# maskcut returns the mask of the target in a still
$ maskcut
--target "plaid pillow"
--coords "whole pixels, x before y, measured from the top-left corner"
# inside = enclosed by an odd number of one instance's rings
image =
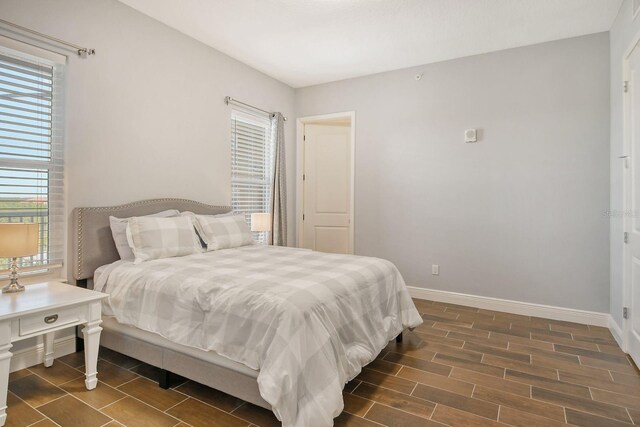
[[[252,234],[242,215],[220,216],[216,216],[196,215],[196,220],[199,226],[197,230],[202,230],[202,240],[206,243],[208,251],[238,247],[253,244]]]
[[[168,218],[146,217],[133,217],[129,219],[126,232],[129,244],[135,256],[134,265],[147,260],[190,255],[202,251],[192,220],[188,217],[177,217]]]
[[[204,239],[205,234],[196,218],[196,214],[190,211],[183,211],[178,214],[181,216],[185,216],[191,218],[197,233],[201,241],[201,245],[204,250],[207,246]],[[235,214],[232,212],[227,212],[227,213],[211,215],[199,215],[205,217],[218,217],[231,216]]]
[[[115,244],[120,257],[122,260],[133,261],[135,257],[128,243],[126,231],[129,218],[119,218],[112,216],[109,217],[110,222],[110,226]],[[171,217],[179,214],[179,210],[167,210],[146,216],[159,217]]]

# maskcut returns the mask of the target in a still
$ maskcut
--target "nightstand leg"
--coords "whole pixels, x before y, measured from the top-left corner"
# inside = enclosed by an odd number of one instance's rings
[[[84,337],[85,347],[85,372],[86,376],[85,383],[87,389],[91,390],[95,388],[97,384],[97,363],[99,348],[100,334],[102,329],[99,325],[101,324],[102,320],[95,320],[87,323],[82,332]]]
[[[44,335],[44,367],[50,367],[53,365],[54,357],[54,339],[55,333],[48,333]]]
[[[10,367],[10,361],[13,354],[9,351],[12,347],[11,340],[11,330],[9,321],[0,325],[0,427],[5,424],[7,416],[6,409],[7,411],[7,405],[8,383]]]

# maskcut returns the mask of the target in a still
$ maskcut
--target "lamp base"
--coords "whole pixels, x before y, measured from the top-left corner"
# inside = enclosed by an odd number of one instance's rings
[[[2,293],[13,293],[22,292],[26,289],[25,288],[24,286],[19,284],[16,282],[17,283],[12,283],[2,288]]]
[[[17,262],[17,258],[13,257],[11,261],[11,265],[10,269],[11,273],[10,278],[11,281],[10,284],[2,288],[2,293],[14,293],[21,292],[25,290],[24,286],[19,284],[17,280],[19,275],[17,273],[18,269]]]

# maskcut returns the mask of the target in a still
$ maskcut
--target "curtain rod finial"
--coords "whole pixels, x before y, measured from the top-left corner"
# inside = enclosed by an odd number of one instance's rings
[[[86,57],[91,55],[95,55],[95,49],[91,48],[82,48],[77,50],[77,53],[79,57]]]

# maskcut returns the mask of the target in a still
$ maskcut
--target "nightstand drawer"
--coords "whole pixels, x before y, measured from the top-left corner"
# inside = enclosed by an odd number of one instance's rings
[[[21,336],[47,331],[45,330],[56,328],[62,325],[77,322],[81,320],[83,311],[87,307],[73,307],[25,317],[20,319],[19,334]]]

